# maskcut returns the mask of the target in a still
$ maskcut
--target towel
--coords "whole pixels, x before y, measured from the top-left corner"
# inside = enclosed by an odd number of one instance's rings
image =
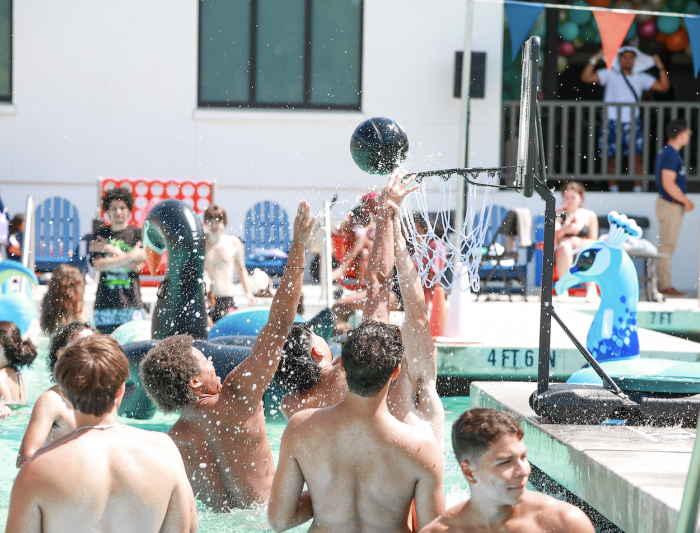
[[[515,208],[517,220],[517,235],[519,238],[519,247],[527,247],[532,246],[532,215],[528,208]]]
[[[631,46],[622,46],[619,50],[613,62],[612,69],[620,73],[621,69],[619,59],[619,55],[624,52],[630,51],[635,53],[636,57],[632,70],[632,74],[638,74],[646,71],[655,66],[655,63],[653,57],[640,51],[638,48]]]

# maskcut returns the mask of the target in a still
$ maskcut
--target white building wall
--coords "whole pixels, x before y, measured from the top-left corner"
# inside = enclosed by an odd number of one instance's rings
[[[464,47],[465,0],[446,0],[428,3],[415,0],[365,0],[363,47],[363,103],[361,112],[197,109],[198,0],[52,0],[13,0],[13,105],[0,105],[0,194],[12,213],[22,211],[27,193],[39,201],[58,194],[67,197],[79,207],[83,232],[89,232],[97,203],[97,176],[116,176],[213,179],[218,181],[218,202],[229,211],[230,233],[241,234],[245,211],[258,200],[277,200],[293,215],[298,200],[304,198],[318,206],[338,191],[342,204],[333,210],[338,218],[368,189],[381,187],[383,179],[361,173],[349,155],[349,137],[358,123],[372,116],[389,116],[403,125],[410,137],[409,170],[448,168],[457,165],[460,100],[452,97],[454,52]],[[486,98],[471,102],[470,166],[487,166],[499,163],[503,10],[499,4],[475,3],[472,50],[487,52]],[[685,221],[680,240],[689,251],[673,264],[678,287],[689,291],[698,285],[698,210]],[[653,195],[617,196],[589,195],[588,206],[604,212],[611,206],[623,212],[643,213],[653,219]],[[515,195],[499,194],[495,202],[505,205],[524,203],[538,213],[542,203]]]
[[[215,109],[197,109],[198,2],[194,0],[105,0],[97,3],[89,0],[14,0],[13,105],[0,105],[0,193],[11,211],[18,211],[29,192],[39,200],[60,194],[78,203],[84,233],[89,231],[97,200],[97,176],[216,179],[218,183],[218,202],[228,210],[232,233],[241,234],[245,211],[258,200],[275,199],[292,213],[301,197],[317,205],[338,191],[344,204],[335,208],[339,218],[365,190],[382,186],[384,180],[361,173],[349,155],[349,136],[360,121],[373,116],[388,116],[402,124],[410,136],[411,153],[407,168],[419,170],[452,167],[457,163],[459,100],[452,97],[454,52],[463,48],[465,0],[451,0],[429,4],[415,0],[365,1],[363,47],[363,99],[361,112]],[[500,35],[503,27],[500,18],[491,30]],[[501,38],[495,39],[498,50],[488,56],[500,57]],[[499,80],[500,69],[488,73]],[[496,90],[490,79],[486,87]]]

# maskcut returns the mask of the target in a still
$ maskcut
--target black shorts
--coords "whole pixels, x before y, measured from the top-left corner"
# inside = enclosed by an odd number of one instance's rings
[[[220,319],[228,315],[230,310],[237,310],[233,297],[221,297],[217,296],[215,305],[213,309],[209,310],[209,315],[214,323]]]

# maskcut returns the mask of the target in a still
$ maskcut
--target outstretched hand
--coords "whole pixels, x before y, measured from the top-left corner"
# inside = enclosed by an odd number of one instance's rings
[[[294,223],[294,233],[293,237],[295,242],[305,248],[309,245],[317,220],[315,216],[311,217],[311,209],[309,204],[304,199],[300,203]]]
[[[415,175],[405,178],[407,174],[405,170],[396,170],[391,175],[387,184],[380,195],[380,205],[385,206],[392,202],[398,208],[407,195],[419,188],[419,185],[414,183],[415,179]]]

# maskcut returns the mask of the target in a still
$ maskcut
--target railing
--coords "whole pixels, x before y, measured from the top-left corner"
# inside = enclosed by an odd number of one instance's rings
[[[540,101],[548,179],[574,179],[586,181],[610,180],[623,181],[641,181],[645,191],[654,180],[654,165],[656,154],[664,145],[666,124],[677,117],[686,119],[694,133],[689,144],[681,151],[686,167],[688,181],[700,181],[700,167],[698,159],[700,148],[700,104],[693,102],[644,102],[633,104],[604,104],[600,102],[580,101]],[[515,165],[517,154],[519,101],[504,101],[502,117],[502,164]],[[628,155],[623,156],[622,130],[619,119],[615,134],[616,151],[613,158],[608,159],[608,114],[612,108],[617,108],[617,116],[639,116],[641,121],[642,149],[640,154],[635,153],[637,121],[631,120],[630,147]],[[602,132],[602,151],[599,144]]]

